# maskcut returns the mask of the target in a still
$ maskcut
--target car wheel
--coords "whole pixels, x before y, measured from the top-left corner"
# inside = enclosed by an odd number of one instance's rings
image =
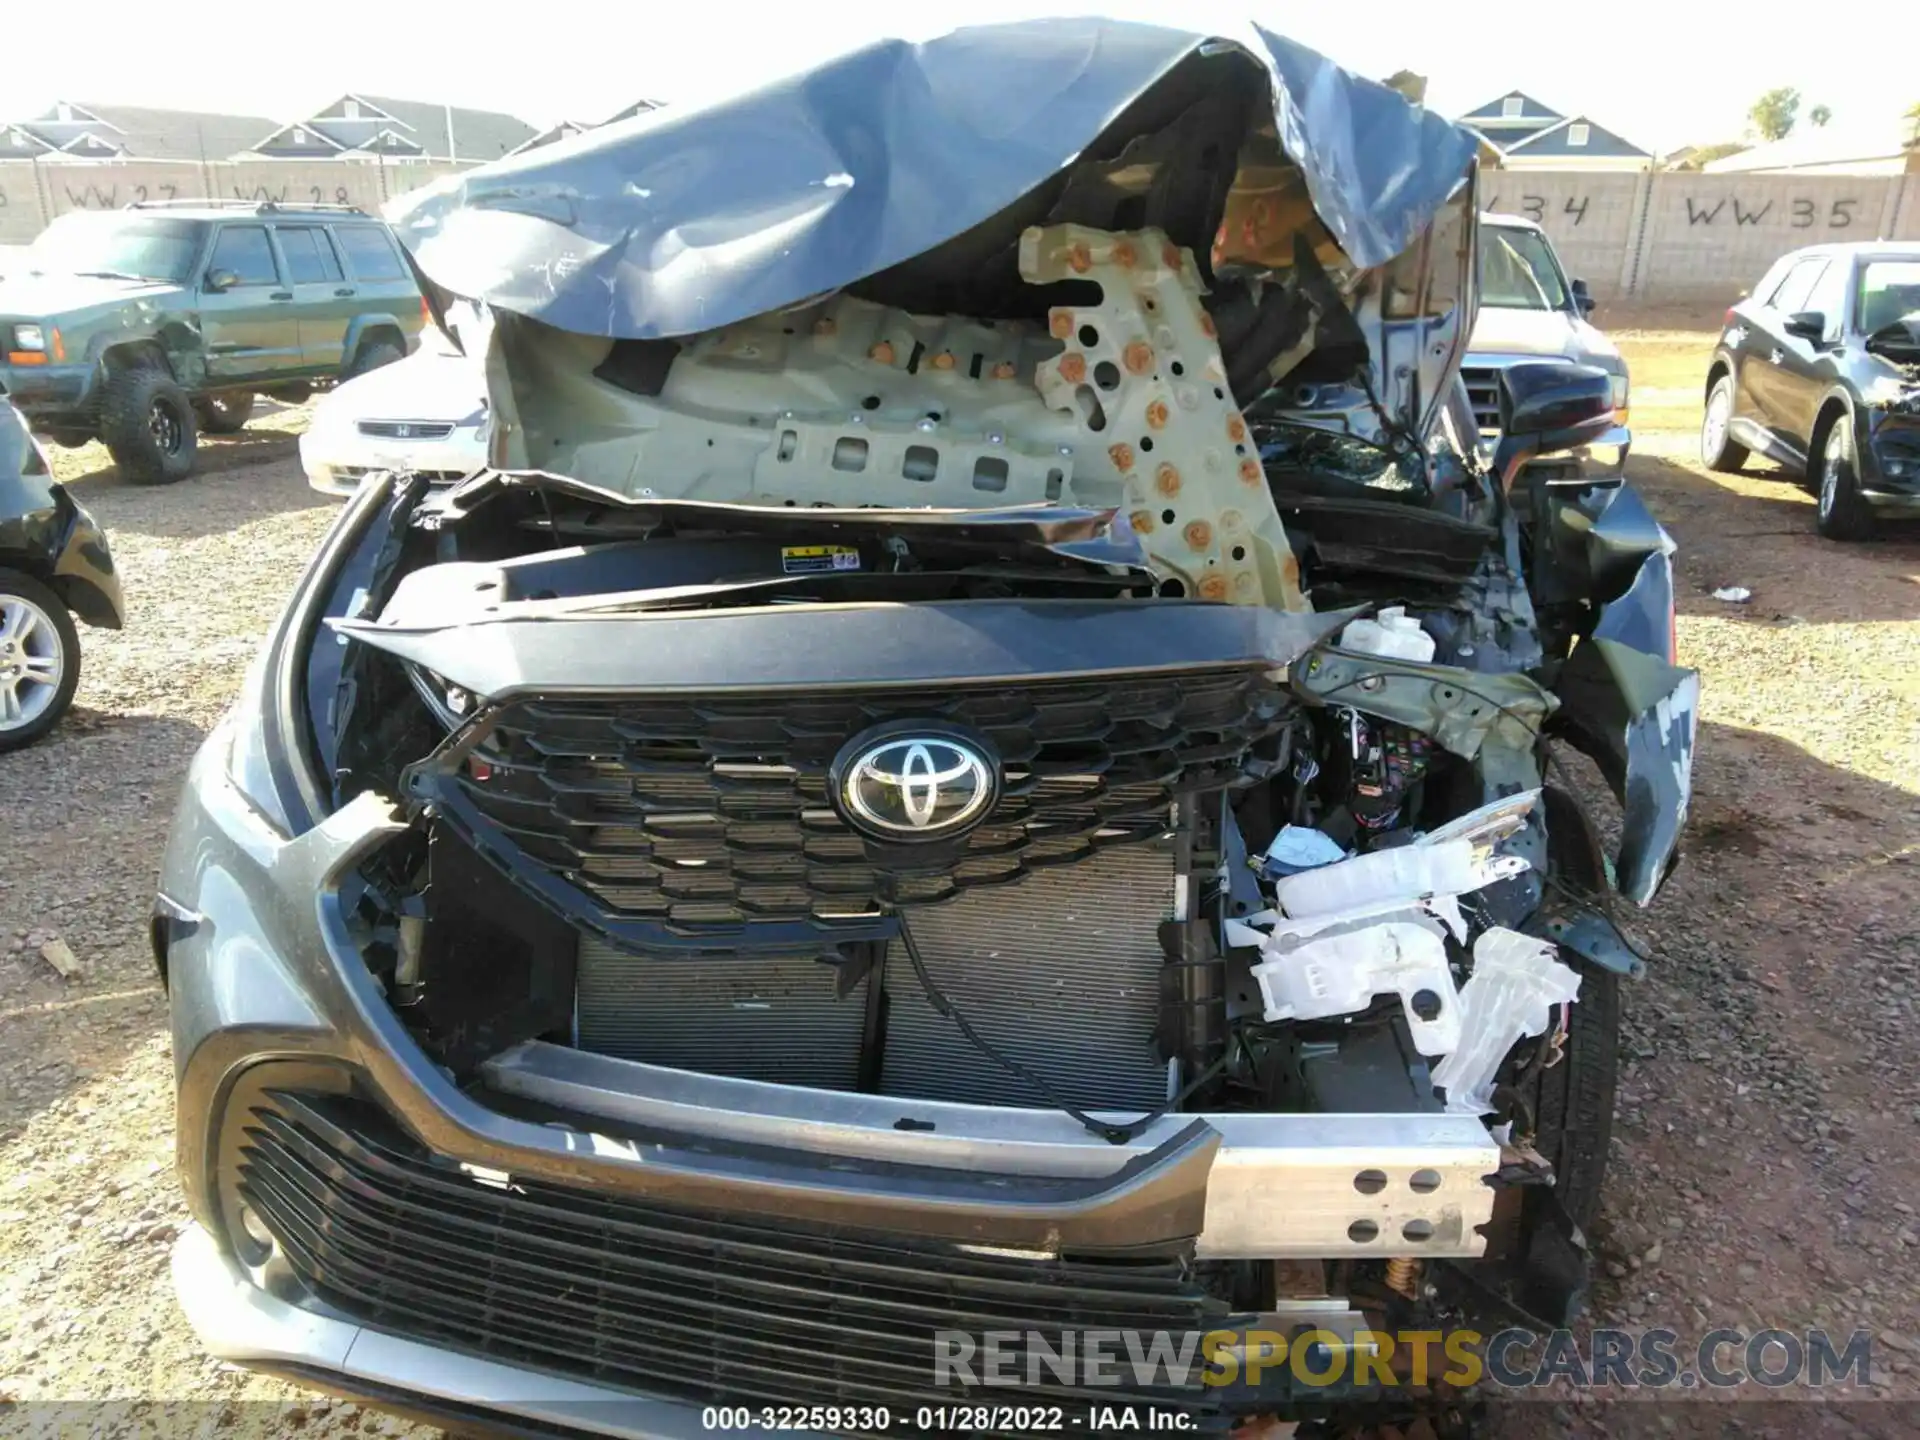
[[[1822,536],[1838,541],[1856,541],[1866,538],[1872,531],[1872,513],[1860,493],[1856,464],[1852,454],[1850,417],[1842,416],[1833,422],[1826,433],[1819,460],[1817,529]]]
[[[1750,450],[1730,439],[1730,425],[1733,414],[1733,381],[1731,375],[1722,375],[1714,384],[1708,396],[1701,431],[1701,459],[1706,468],[1714,472],[1730,473],[1739,471],[1750,456]]]
[[[197,443],[195,409],[186,392],[162,369],[150,363],[116,370],[106,382],[101,407],[101,436],[123,476],[136,484],[166,484],[185,478],[192,471]]]
[[[18,572],[0,569],[0,752],[16,749],[39,739],[56,724],[70,705],[78,681],[80,648],[72,618],[58,597],[39,581]]]
[[[400,360],[404,358],[405,353],[399,346],[387,341],[376,340],[363,343],[357,351],[343,378],[351,379]]]
[[[236,433],[243,429],[254,410],[255,396],[250,392],[227,392],[222,394],[202,396],[192,402],[201,429],[209,434],[224,435]]]
[[[1584,1228],[1591,1226],[1598,1212],[1607,1166],[1618,1074],[1620,1004],[1618,975],[1590,965],[1563,948],[1560,958],[1580,974],[1579,999],[1569,1008],[1567,1032],[1559,1061],[1536,1076],[1526,1097],[1535,1112],[1535,1146],[1554,1168],[1558,1195],[1568,1214]]]

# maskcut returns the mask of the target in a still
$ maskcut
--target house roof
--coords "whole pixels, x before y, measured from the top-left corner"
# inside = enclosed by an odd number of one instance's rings
[[[1749,173],[1817,166],[1825,168],[1850,164],[1873,164],[1897,161],[1907,154],[1909,147],[1899,124],[1810,127],[1799,129],[1780,140],[1758,144],[1739,153],[1714,160],[1701,167],[1705,173]]]
[[[0,153],[16,158],[23,155],[30,157],[45,153],[55,147],[25,124],[10,123],[0,127]]]
[[[1536,128],[1544,123],[1558,121],[1566,117],[1522,91],[1514,90],[1455,118],[1474,127],[1528,125]],[[1522,102],[1517,115],[1506,115],[1505,110],[1506,101],[1516,98]]]
[[[663,107],[665,102],[649,99],[640,99],[605,119],[601,124],[611,124],[626,120]]]
[[[1551,155],[1650,158],[1652,153],[1582,115],[1568,117],[1507,145],[1504,153],[1511,155],[1524,151],[1529,156]],[[1571,134],[1575,126],[1586,126],[1587,140],[1584,145],[1573,145]]]
[[[562,120],[523,141],[508,153],[519,154],[607,125],[630,119],[663,107],[664,102],[641,99],[601,121]]]
[[[268,118],[204,112],[62,101],[71,119],[61,120],[59,105],[31,119],[12,122],[8,129],[22,129],[38,137],[49,149],[77,153],[106,153],[101,144],[134,159],[218,160],[244,148],[275,124]],[[73,143],[91,135],[97,145]]]
[[[269,154],[359,152],[449,158],[448,139],[451,124],[454,159],[485,162],[511,152],[536,135],[535,127],[504,113],[353,93],[341,96],[304,118],[254,132],[240,148]],[[292,137],[296,129],[321,138],[320,146],[297,146]]]
[[[411,132],[410,137],[430,154],[445,157],[449,112],[455,141],[455,158],[466,160],[490,160],[504,155],[537,133],[534,127],[513,116],[500,112],[444,106],[432,103],[365,95],[356,97],[374,105]]]
[[[1701,171],[1713,161],[1743,152],[1751,147],[1738,140],[1685,146],[1667,153],[1659,158],[1663,169]]]
[[[566,139],[595,127],[593,123],[574,120],[563,120],[538,132],[515,147],[509,154],[518,154]]]

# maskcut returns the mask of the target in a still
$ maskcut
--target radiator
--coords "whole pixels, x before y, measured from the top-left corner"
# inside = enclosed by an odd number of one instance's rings
[[[855,1087],[865,1009],[864,983],[843,999],[836,999],[836,970],[821,961],[802,958],[687,959],[622,953],[595,939],[584,939],[579,954],[576,1019],[579,1046],[588,1051],[712,1074],[832,1089]]]
[[[1000,1050],[1042,1075],[1063,1097],[1077,1104],[1151,1108],[1167,1096],[1167,1068],[1153,1049],[1163,957],[1156,933],[1173,900],[1174,866],[1170,848],[1158,842],[1117,847],[1075,865],[1038,871],[1016,885],[969,892],[955,901],[910,915],[911,930],[933,981],[980,1034]],[[889,1009],[881,1090],[887,1094],[929,1099],[1038,1106],[1048,1102],[981,1053],[929,1003],[898,943],[891,946],[886,974]]]
[[[1079,1105],[1150,1109],[1168,1095],[1168,1067],[1154,1052],[1162,955],[1156,933],[1173,900],[1174,866],[1170,846],[1153,842],[1116,847],[1069,866],[1039,870],[1015,884],[969,891],[953,901],[911,912],[912,933],[934,983],[994,1047],[1041,1075],[1061,1096]],[[856,1085],[867,1009],[865,983],[837,1000],[835,969],[818,961],[783,958],[684,959],[627,954],[589,937],[580,945],[577,999],[577,1043],[588,1051],[708,1073],[834,1089]],[[880,1092],[904,1097],[1044,1107],[1047,1099],[978,1051],[928,1000],[898,942],[890,946],[883,977],[888,1003]]]

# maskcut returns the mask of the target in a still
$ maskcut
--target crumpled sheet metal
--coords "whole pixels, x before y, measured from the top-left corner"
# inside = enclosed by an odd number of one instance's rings
[[[1081,17],[964,29],[923,43],[882,40],[770,85],[700,107],[665,109],[464,173],[390,206],[388,217],[429,278],[448,290],[579,333],[641,339],[698,333],[822,295],[927,251],[989,219],[1069,166],[1119,117],[1192,56],[1225,68],[1251,60],[1266,73],[1278,141],[1303,171],[1316,213],[1354,264],[1376,267],[1407,248],[1466,174],[1477,147],[1468,132],[1254,24],[1223,36]]]
[[[1614,864],[1618,892],[1643,908],[1651,902],[1674,865],[1691,800],[1691,772],[1698,720],[1699,675],[1625,642],[1596,636],[1579,644],[1561,671],[1557,687],[1569,739],[1595,761],[1622,802],[1621,844]]]
[[[1555,553],[1566,573],[1561,582],[1570,591],[1604,603],[1613,601],[1638,583],[1647,559],[1671,557],[1676,545],[1631,485],[1624,484],[1580,493],[1553,504],[1551,524]]]

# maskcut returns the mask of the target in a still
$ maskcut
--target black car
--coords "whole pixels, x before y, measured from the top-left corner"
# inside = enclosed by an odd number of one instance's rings
[[[1871,533],[1877,511],[1920,513],[1920,244],[1859,243],[1808,247],[1779,259],[1750,297],[1730,309],[1709,370],[1701,441],[1703,462],[1714,471],[1735,471],[1755,452],[1800,471],[1819,486],[1819,533],[1835,540],[1859,540]]]
[[[11,403],[0,393],[0,753],[27,745],[51,730],[70,705],[79,678],[80,650],[74,615],[94,626],[119,629],[124,618],[121,590],[105,537],[93,520],[51,476],[46,458]]]

